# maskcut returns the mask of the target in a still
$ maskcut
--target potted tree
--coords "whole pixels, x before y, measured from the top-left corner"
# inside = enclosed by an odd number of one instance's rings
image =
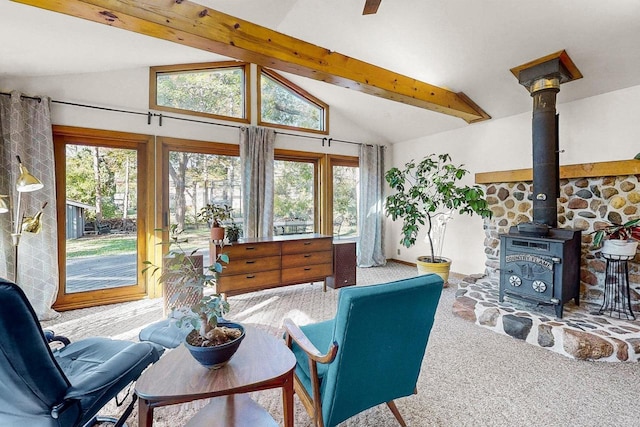
[[[636,252],[638,244],[640,240],[640,217],[626,222],[622,224],[609,223],[609,225],[601,226],[594,232],[593,247],[598,248],[602,247],[602,254],[621,256],[634,256]]]
[[[461,166],[453,164],[449,154],[430,154],[418,162],[413,160],[405,164],[403,170],[395,167],[386,172],[385,179],[395,193],[385,199],[385,211],[393,220],[402,219],[402,237],[399,243],[408,248],[414,245],[421,227],[426,226],[426,238],[431,253],[427,256],[420,256],[417,261],[418,269],[421,273],[436,272],[447,283],[451,261],[437,254],[434,249],[434,230],[437,217],[441,215],[447,215],[447,211],[456,211],[461,214],[477,214],[483,217],[491,217],[492,213],[485,199],[483,190],[477,185],[470,186],[461,184],[460,180],[469,172]]]
[[[229,304],[220,294],[215,293],[215,287],[219,274],[229,261],[229,257],[220,250],[215,263],[204,270],[196,264],[193,259],[198,249],[188,252],[182,249],[182,244],[187,243],[188,239],[180,237],[182,232],[176,225],[171,225],[169,241],[161,243],[169,246],[168,257],[172,260],[165,267],[157,280],[161,283],[170,280],[175,290],[169,301],[172,311],[171,316],[176,322],[179,329],[189,325],[192,329],[183,342],[196,360],[206,367],[216,369],[225,365],[236,351],[244,337],[244,328],[239,324],[225,321],[223,317],[229,310]],[[144,261],[145,267],[141,272],[155,274],[161,269],[149,261]],[[194,293],[199,296],[193,304]],[[205,292],[212,288],[214,292]],[[220,242],[221,249],[225,246]]]
[[[213,204],[208,204],[201,208],[200,212],[198,214],[198,219],[205,221],[209,224],[211,232],[211,240],[218,242],[223,240],[225,236],[225,230],[222,226],[222,222],[233,218],[231,215],[234,208],[226,204],[221,204],[211,203]]]

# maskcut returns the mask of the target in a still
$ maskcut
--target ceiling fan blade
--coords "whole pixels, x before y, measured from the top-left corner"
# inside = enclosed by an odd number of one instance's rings
[[[363,15],[374,14],[376,13],[381,2],[381,0],[366,0],[363,12]]]

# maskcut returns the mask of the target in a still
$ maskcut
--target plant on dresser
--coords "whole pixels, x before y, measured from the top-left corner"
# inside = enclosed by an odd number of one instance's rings
[[[226,204],[220,204],[214,203],[212,204],[207,204],[201,208],[197,216],[199,219],[208,223],[211,230],[211,239],[217,242],[223,240],[225,236],[225,230],[222,225],[224,221],[232,220],[232,214],[233,208]]]

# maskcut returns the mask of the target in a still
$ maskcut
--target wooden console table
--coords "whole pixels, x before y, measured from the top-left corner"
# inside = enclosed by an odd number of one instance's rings
[[[333,275],[333,253],[332,236],[317,234],[303,234],[299,235],[276,236],[267,238],[245,238],[226,246],[221,250],[229,256],[229,263],[219,277],[217,284],[217,292],[232,295],[270,288],[322,280],[325,281],[327,277]],[[212,244],[210,248],[211,254],[215,253],[216,247]]]

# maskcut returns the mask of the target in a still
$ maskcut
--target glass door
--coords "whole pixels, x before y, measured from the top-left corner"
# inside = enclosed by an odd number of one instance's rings
[[[210,225],[197,215],[206,204],[228,205],[232,208],[231,219],[225,221],[221,224],[224,228],[234,222],[240,229],[240,236],[242,236],[243,224],[241,182],[241,172],[238,146],[227,144],[218,144],[168,138],[161,138],[163,157],[161,161],[163,166],[162,178],[164,195],[162,204],[163,220],[163,229],[167,230],[174,225],[182,240],[187,240],[180,245],[183,250],[191,251],[196,250],[203,255],[203,263],[206,267],[211,264],[209,251],[210,233]]]
[[[144,196],[146,187],[142,171],[146,169],[146,144],[130,141],[124,141],[56,135],[56,163],[58,199],[60,278],[60,291],[54,307],[59,309],[83,307],[138,298],[145,295],[144,282],[140,276],[142,260],[146,259],[144,222],[141,230],[138,218],[145,210],[146,205]]]

